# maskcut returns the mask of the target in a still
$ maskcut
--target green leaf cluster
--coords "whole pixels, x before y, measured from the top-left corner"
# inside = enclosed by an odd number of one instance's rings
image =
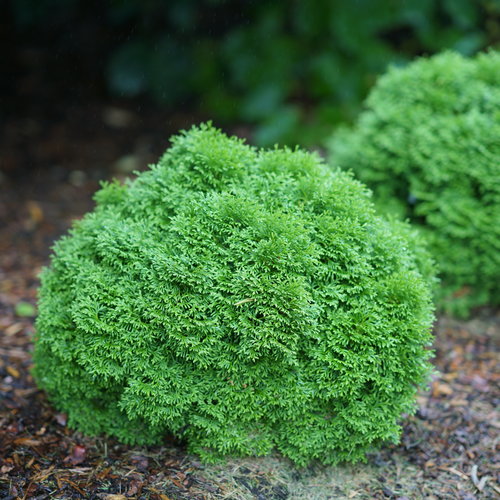
[[[325,463],[362,460],[366,451],[387,440],[398,440],[400,415],[414,411],[416,387],[426,382],[430,368],[430,328],[433,318],[431,298],[432,263],[409,226],[376,216],[368,190],[348,173],[331,170],[318,156],[298,149],[258,150],[205,124],[174,137],[171,146],[157,164],[128,184],[107,183],[96,195],[97,206],[56,243],[50,266],[43,271],[39,295],[34,376],[60,410],[67,412],[70,425],[88,434],[108,433],[127,443],[155,443],[168,431],[187,441],[190,450],[207,460],[222,455],[265,455],[276,449],[302,466],[315,458]]]
[[[430,58],[421,58],[404,68],[393,68],[380,78],[366,101],[366,107],[354,128],[337,131],[330,144],[331,161],[333,165],[352,169],[374,192],[378,203],[385,211],[398,213],[418,225],[430,242],[430,247],[442,273],[443,285],[438,292],[443,309],[465,316],[471,307],[485,304],[500,305],[500,53],[491,51],[470,59],[449,51]]]

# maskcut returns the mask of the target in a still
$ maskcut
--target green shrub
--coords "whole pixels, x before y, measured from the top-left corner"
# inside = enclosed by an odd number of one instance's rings
[[[393,68],[379,80],[366,102],[366,108],[354,129],[338,131],[330,145],[331,164],[353,169],[360,179],[373,189],[379,205],[389,212],[397,212],[421,227],[430,242],[432,250],[442,272],[443,286],[439,293],[442,308],[464,316],[471,307],[484,304],[500,305],[500,53],[490,52],[470,59],[448,52],[428,59],[423,58],[402,69]]]
[[[69,424],[89,434],[107,433],[129,443],[154,443],[168,431],[188,441],[189,449],[207,459],[222,454],[263,455],[275,448],[301,465],[316,458],[326,463],[363,459],[365,451],[385,440],[397,440],[401,413],[413,411],[416,388],[427,379],[432,308],[430,297],[431,263],[407,225],[383,220],[375,214],[368,191],[347,173],[331,171],[317,156],[300,150],[278,149],[259,151],[204,124],[178,136],[158,164],[126,185],[107,184],[96,195],[97,207],[55,245],[51,265],[42,274],[35,355],[35,377],[59,409],[69,413]]]

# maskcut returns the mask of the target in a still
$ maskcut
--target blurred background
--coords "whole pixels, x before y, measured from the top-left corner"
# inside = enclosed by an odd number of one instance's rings
[[[359,110],[361,102],[377,76],[389,63],[403,65],[416,56],[451,48],[469,56],[500,41],[500,2],[496,0],[312,0],[305,1],[193,0],[4,0],[1,31],[3,70],[1,86],[3,112],[18,114],[29,106],[33,114],[45,105],[47,118],[60,100],[77,105],[97,99],[110,101],[120,100],[142,115],[144,106],[164,111],[169,120],[180,114],[189,116],[188,122],[209,117],[222,126],[250,125],[253,143],[265,146],[279,143],[319,144],[338,122],[353,119]],[[107,114],[106,123],[120,122],[118,115]]]
[[[170,133],[208,119],[229,132],[247,137],[252,143],[266,147],[275,143],[319,147],[339,123],[354,120],[370,87],[388,64],[404,65],[413,58],[450,48],[469,55],[500,43],[500,0],[311,0],[305,1],[177,0],[0,0],[0,52],[3,70],[0,82],[0,217],[6,225],[14,212],[29,218],[28,226],[42,223],[59,205],[64,207],[62,215],[82,213],[90,207],[91,194],[98,186],[98,179],[125,176],[155,160],[167,146]]]

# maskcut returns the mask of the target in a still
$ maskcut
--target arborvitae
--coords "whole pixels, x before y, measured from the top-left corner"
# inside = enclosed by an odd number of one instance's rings
[[[97,208],[75,224],[69,235],[56,242],[50,266],[43,271],[39,298],[34,373],[40,386],[45,389],[56,407],[69,415],[69,425],[89,434],[106,433],[128,443],[158,443],[167,432],[186,440],[191,451],[207,459],[223,455],[265,455],[276,449],[300,465],[318,459],[325,463],[362,460],[366,451],[386,440],[398,440],[400,416],[414,410],[416,389],[428,379],[430,327],[433,318],[429,287],[432,264],[407,225],[386,221],[375,214],[368,190],[347,173],[330,170],[317,155],[290,149],[257,150],[205,124],[178,135],[158,164],[125,185],[107,183],[96,195]]]
[[[442,273],[443,285],[439,292],[441,306],[447,310],[462,315],[467,314],[471,307],[484,304],[500,305],[500,53],[491,51],[470,59],[448,52],[427,59],[422,58],[404,68],[393,68],[378,80],[366,102],[366,108],[353,129],[338,131],[331,143],[331,164],[351,169],[374,191],[377,204],[388,212],[396,212],[420,226],[430,242],[430,247]]]

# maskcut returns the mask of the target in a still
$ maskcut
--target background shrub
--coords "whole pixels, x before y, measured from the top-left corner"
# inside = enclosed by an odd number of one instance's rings
[[[396,212],[420,226],[428,239],[443,276],[443,288],[439,292],[443,308],[464,315],[470,307],[483,304],[500,305],[500,54],[495,51],[469,59],[454,53],[446,53],[427,59],[420,59],[404,69],[392,69],[378,81],[366,102],[366,108],[353,129],[339,131],[330,143],[332,164],[350,168],[374,190],[380,206],[388,212]]]
[[[107,184],[96,195],[97,207],[56,244],[50,267],[43,271],[37,325],[34,372],[39,385],[47,390],[55,406],[69,414],[69,424],[89,434],[108,433],[128,443],[156,443],[167,431],[187,440],[191,451],[209,459],[217,454],[263,455],[275,448],[301,465],[317,458],[326,463],[361,460],[367,450],[385,440],[397,440],[401,413],[413,411],[416,388],[427,379],[432,312],[429,289],[433,265],[406,224],[388,222],[375,215],[368,191],[347,173],[330,170],[316,155],[290,149],[257,150],[204,124],[178,136],[158,164],[126,185]]]
[[[70,52],[69,65],[74,71],[75,61],[84,61],[82,78],[90,78],[89,85],[95,86],[100,77],[114,96],[135,97],[146,94],[151,96],[161,105],[174,110],[194,109],[227,124],[239,122],[255,124],[254,142],[263,145],[272,145],[277,141],[308,145],[315,144],[330,133],[333,124],[354,118],[359,110],[361,101],[379,73],[390,63],[404,64],[421,53],[434,53],[447,48],[470,54],[500,41],[500,3],[489,0],[359,0],[350,3],[342,0],[280,1],[251,2],[244,0],[132,0],[105,2],[82,0],[10,0],[12,25],[20,35],[19,42],[25,44],[32,38],[38,48],[41,42],[52,47],[54,58],[60,59]]]

